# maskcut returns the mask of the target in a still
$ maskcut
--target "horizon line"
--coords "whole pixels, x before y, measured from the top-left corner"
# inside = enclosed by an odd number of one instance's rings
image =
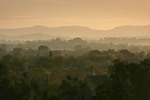
[[[150,24],[142,25],[119,25],[114,27],[110,29],[95,29],[87,26],[77,25],[71,25],[57,26],[52,26],[52,27],[44,25],[37,25],[39,24],[35,25],[29,26],[20,27],[8,28],[10,27],[6,28],[0,28],[1,29],[17,29],[26,28],[39,27],[51,28],[55,28],[68,27],[83,27],[88,28],[94,30],[111,30],[119,27],[128,26],[134,27],[143,26],[143,27],[146,26],[150,26]]]

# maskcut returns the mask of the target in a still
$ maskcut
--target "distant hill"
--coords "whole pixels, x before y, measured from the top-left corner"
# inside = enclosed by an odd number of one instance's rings
[[[87,27],[79,26],[71,26],[53,27],[48,27],[37,25],[39,26],[27,27],[22,28],[8,29],[0,29],[0,39],[3,38],[7,38],[9,36],[8,38],[11,38],[13,37],[21,39],[25,38],[26,39],[31,38],[31,37],[36,39],[45,38],[47,39],[49,37],[82,37],[94,38],[107,37],[134,37],[139,36],[137,37],[146,36],[150,36],[150,25],[144,26],[133,26],[127,25],[129,26],[123,26],[117,27],[113,29],[109,30],[95,30]]]
[[[142,26],[135,26],[128,25],[124,26],[120,26],[106,32],[107,36],[108,34],[113,36],[116,37],[114,36],[127,37],[134,37],[139,36],[137,37],[146,36],[150,36],[150,25]]]

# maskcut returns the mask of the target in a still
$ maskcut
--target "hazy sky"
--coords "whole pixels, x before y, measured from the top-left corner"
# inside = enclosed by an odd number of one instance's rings
[[[43,25],[51,27],[76,25],[85,26],[95,29],[109,29],[113,28],[117,26],[126,25],[146,25],[150,24],[150,0],[0,0],[0,28],[10,28],[21,27],[37,25]]]

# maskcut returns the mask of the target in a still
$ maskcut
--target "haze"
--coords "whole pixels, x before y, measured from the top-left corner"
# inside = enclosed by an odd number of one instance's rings
[[[37,25],[42,25],[50,27],[65,26],[77,25],[82,26],[86,26],[94,29],[98,29],[102,30],[111,29],[117,26],[128,25],[146,25],[150,24],[150,12],[149,14],[150,8],[150,0],[0,0],[0,28],[10,28],[25,27]]]

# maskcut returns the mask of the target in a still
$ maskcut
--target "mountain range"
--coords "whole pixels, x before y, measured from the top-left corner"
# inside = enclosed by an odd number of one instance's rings
[[[68,38],[77,37],[96,38],[113,37],[145,37],[150,36],[150,25],[140,26],[130,26],[132,25],[121,26],[114,28],[110,30],[95,30],[87,27],[79,26],[71,26],[53,27],[49,27],[37,25],[38,26],[28,27],[21,28],[7,29],[0,29],[0,39],[34,39],[48,39],[54,37],[70,37]]]

